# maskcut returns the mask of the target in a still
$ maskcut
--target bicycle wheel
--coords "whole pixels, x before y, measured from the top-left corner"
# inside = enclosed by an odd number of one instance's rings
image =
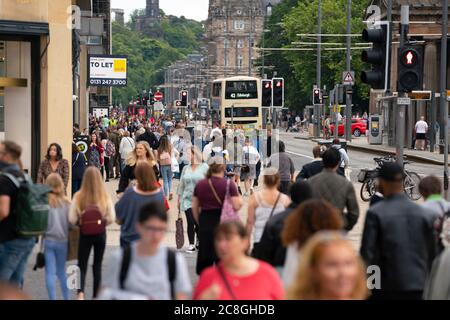
[[[371,198],[375,192],[374,189],[374,183],[372,179],[367,179],[362,185],[360,191],[360,196],[363,201],[366,202],[370,201]]]
[[[415,201],[420,199],[421,197],[420,193],[419,192],[419,184],[421,180],[420,176],[416,173],[415,172],[405,171],[406,175],[404,182],[404,191],[405,193],[410,199]]]

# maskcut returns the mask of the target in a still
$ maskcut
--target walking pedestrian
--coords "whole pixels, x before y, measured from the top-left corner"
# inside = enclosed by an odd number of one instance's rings
[[[425,203],[422,204],[423,209],[424,208],[432,214],[437,217],[443,216],[446,213],[450,211],[450,203],[442,197],[442,181],[437,177],[432,175],[424,178],[420,181],[419,186],[419,191],[422,196],[425,200]]]
[[[110,135],[110,139],[114,145],[115,147],[115,151],[116,151],[112,161],[112,168],[115,169],[115,175],[113,171],[110,175],[116,179],[120,179],[121,167],[121,159],[120,146],[122,137],[120,133],[117,129],[117,124],[113,126]]]
[[[116,151],[115,146],[111,140],[109,138],[107,131],[106,131],[102,133],[102,146],[104,150],[103,159],[104,157],[104,164],[102,168],[101,172],[105,177],[105,182],[109,182],[109,179],[112,178],[110,173],[113,171],[112,164]]]
[[[272,266],[264,262],[250,257],[246,254],[250,241],[250,237],[246,232],[245,227],[239,222],[234,221],[221,224],[215,234],[214,240],[217,253],[220,259],[219,263],[206,269],[201,275],[193,296],[194,300],[280,300],[284,298],[284,290],[279,276]]]
[[[348,168],[349,164],[349,158],[347,153],[344,148],[342,148],[341,144],[339,139],[334,139],[332,143],[332,148],[334,148],[339,151],[340,155],[340,161],[341,159],[339,166],[337,170],[337,173],[345,177],[345,170]]]
[[[138,219],[138,215],[142,207],[149,202],[155,202],[164,206],[165,204],[165,197],[156,179],[153,168],[147,161],[142,161],[137,163],[134,173],[137,181],[137,185],[126,189],[123,195],[115,206],[117,221],[120,226],[120,246],[123,248],[129,245],[133,242],[139,239],[139,235],[136,229],[136,224]]]
[[[280,275],[282,274],[286,256],[286,248],[283,244],[281,238],[282,231],[286,220],[297,207],[304,202],[312,197],[312,192],[308,183],[304,181],[292,184],[290,192],[291,204],[286,209],[268,220],[264,228],[259,244],[258,248],[254,248],[253,252],[253,256],[269,263],[276,268]]]
[[[199,149],[195,146],[191,146],[190,151],[190,164],[184,167],[182,174],[181,172],[180,183],[177,190],[178,198],[177,208],[185,213],[187,222],[187,230],[189,242],[189,245],[186,251],[190,253],[194,252],[199,246],[199,227],[194,217],[192,207],[192,198],[194,194],[194,190],[197,183],[203,179],[204,179],[208,170],[208,166],[202,162],[202,155]]]
[[[92,133],[91,135],[91,139],[87,153],[88,165],[96,167],[100,171],[103,164],[102,161],[102,155],[104,151],[104,150],[98,135],[96,133]]]
[[[344,226],[345,230],[350,231],[358,221],[359,213],[359,206],[356,197],[355,191],[352,183],[342,176],[336,173],[341,161],[341,157],[339,151],[334,148],[329,148],[322,156],[324,168],[322,172],[308,180],[313,191],[313,197],[317,199],[322,199],[326,200],[339,210],[343,217],[345,222]]]
[[[248,136],[245,140],[245,145],[242,151],[243,157],[241,171],[241,177],[244,181],[244,187],[245,189],[244,196],[252,195],[254,191],[253,186],[256,176],[256,165],[260,160],[260,156],[257,150],[252,144]]]
[[[319,173],[322,172],[323,168],[323,163],[321,155],[322,155],[322,150],[321,146],[316,146],[313,148],[313,152],[314,160],[309,163],[305,164],[299,174],[297,175],[296,180],[298,182],[309,179]]]
[[[214,231],[220,222],[220,218],[223,205],[227,191],[229,185],[229,192],[234,210],[237,211],[242,207],[242,200],[238,193],[236,186],[232,181],[227,184],[227,178],[224,178],[225,168],[224,160],[220,155],[212,159],[212,160],[206,175],[206,178],[199,181],[195,187],[194,191],[194,195],[192,199],[192,209],[194,217],[199,226],[199,250],[197,258],[197,263],[196,270],[198,275],[206,268],[217,262],[218,260],[214,247]]]
[[[385,163],[379,170],[379,182],[385,199],[368,209],[363,232],[360,252],[367,265],[377,265],[381,271],[381,289],[372,289],[372,299],[422,299],[425,282],[435,256],[436,248],[433,225],[435,221],[435,216],[410,200],[404,193],[404,172],[402,167],[395,163]]]
[[[155,135],[152,131],[150,127],[146,127],[145,130],[145,132],[137,137],[136,142],[145,141],[147,142],[152,150],[157,150],[159,145],[157,137]]]
[[[82,301],[85,297],[85,283],[88,261],[92,247],[94,252],[93,273],[93,297],[96,298],[101,281],[102,267],[102,262],[106,244],[106,226],[115,221],[115,212],[113,204],[104,184],[99,170],[94,167],[88,167],[85,172],[80,190],[74,196],[69,216],[69,220],[71,224],[80,226],[80,235],[78,257],[78,266],[80,270],[80,288],[78,291],[78,299]]]
[[[59,174],[53,173],[46,178],[46,183],[52,191],[49,195],[49,202],[50,208],[48,216],[48,227],[44,237],[45,275],[45,279],[49,300],[56,300],[56,278],[60,281],[61,292],[64,300],[69,300],[69,290],[67,285],[66,272],[66,263],[68,251],[69,223],[69,219],[70,201],[66,198],[63,180]]]
[[[78,147],[75,143],[72,143],[72,196],[80,189],[84,172],[86,168],[86,164],[87,160],[84,154],[85,153],[80,152],[79,148]]]
[[[279,141],[279,152],[271,155],[268,161],[267,166],[277,168],[280,174],[280,182],[279,191],[285,194],[289,195],[289,189],[294,180],[295,167],[293,162],[286,152],[285,145],[283,141]]]
[[[175,148],[173,148],[167,136],[165,135],[161,137],[157,151],[157,157],[159,165],[159,169],[163,180],[164,194],[168,196],[171,201],[173,197],[172,182],[173,175],[172,168],[172,158],[175,157],[178,152]]]
[[[119,194],[123,193],[130,183],[132,181],[135,179],[134,170],[138,161],[145,161],[149,163],[153,168],[155,172],[155,177],[159,177],[159,170],[153,152],[150,147],[146,141],[138,141],[134,150],[128,154],[128,157],[126,161],[126,165],[123,171],[119,182],[119,186],[117,192]]]
[[[279,213],[285,210],[289,206],[291,201],[288,196],[282,193],[277,190],[280,182],[280,176],[275,168],[266,168],[263,173],[263,186],[262,190],[256,192],[250,197],[248,205],[248,212],[246,228],[248,234],[253,234],[253,250],[254,252],[259,250],[259,243],[265,226],[268,220]]]
[[[123,133],[123,137],[121,139],[119,147],[120,159],[120,171],[122,172],[124,169],[126,165],[126,158],[127,160],[129,154],[135,149],[135,141],[130,137],[130,133],[128,131],[124,131]]]
[[[106,276],[102,286],[101,299],[116,300],[142,299],[153,300],[187,300],[191,293],[192,287],[186,262],[183,256],[162,245],[164,239],[167,233],[168,223],[168,216],[164,207],[161,203],[151,201],[140,209],[136,225],[139,239],[130,245],[114,252],[107,264]]]
[[[424,151],[425,150],[426,140],[426,135],[428,131],[428,125],[426,121],[425,123],[425,117],[421,116],[419,121],[417,121],[414,128],[415,134],[415,138],[416,140],[414,148],[416,150],[420,150]]]
[[[64,184],[64,188],[66,191],[69,179],[69,164],[67,160],[63,158],[61,145],[53,143],[48,147],[46,155],[44,159],[41,163],[39,167],[37,179],[37,183],[44,184],[47,177],[52,173],[56,173],[60,175],[63,180]]]
[[[26,269],[28,258],[34,247],[36,242],[36,237],[22,237],[17,234],[18,218],[18,214],[16,210],[19,192],[19,188],[14,184],[12,180],[2,173],[8,173],[17,178],[23,178],[22,167],[20,158],[22,153],[22,147],[11,141],[4,141],[0,143],[0,166],[1,170],[0,179],[0,282],[9,282],[18,287],[22,287],[23,283],[23,276]]]
[[[365,265],[355,251],[352,245],[341,233],[334,231],[321,231],[314,235],[305,245],[299,267],[294,280],[287,290],[287,298],[293,300],[365,300],[368,296],[368,292],[365,268]]]
[[[286,286],[293,283],[298,268],[299,258],[302,258],[301,250],[310,237],[320,230],[340,230],[343,226],[343,221],[337,209],[330,205],[327,201],[315,199],[311,199],[303,203],[292,212],[286,220],[282,233],[283,246],[287,247],[286,258],[283,271],[283,281]]]

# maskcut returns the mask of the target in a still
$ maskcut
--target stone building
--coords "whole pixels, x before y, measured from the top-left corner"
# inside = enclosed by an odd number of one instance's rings
[[[135,27],[137,32],[138,31],[154,37],[159,37],[161,34],[159,27],[161,17],[160,12],[159,0],[147,0],[146,3],[145,15],[137,17]]]
[[[410,5],[410,17],[409,34],[410,40],[420,41],[420,45],[424,46],[424,63],[423,68],[424,72],[423,89],[438,92],[440,91],[440,80],[439,73],[442,59],[441,55],[442,13],[442,1],[438,0],[393,0],[392,16],[393,26],[393,42],[391,53],[391,72],[390,77],[391,89],[392,93],[397,91],[397,53],[399,45],[400,19],[401,5]],[[412,135],[414,123],[422,116],[426,116],[427,120],[430,124],[430,137],[435,136],[434,127],[436,120],[442,126],[445,116],[439,108],[439,99],[436,99],[435,105],[429,101],[421,101],[413,102],[406,115],[407,121],[405,136],[405,145],[409,148],[412,144]],[[395,143],[395,106],[385,103],[384,105],[376,104],[376,100],[377,92],[371,93],[370,113],[383,113],[385,121],[385,132],[389,139],[390,144]],[[368,5],[376,5],[380,7],[381,11],[381,15],[380,20],[386,20],[387,9],[383,0],[374,0]],[[450,88],[450,67],[448,63],[449,58],[447,57],[447,88]]]
[[[263,33],[267,4],[275,5],[281,0],[210,0],[208,18],[206,22],[206,38],[208,50],[208,64],[209,74],[214,78],[225,76],[244,75],[257,75],[258,71],[253,64],[254,60],[259,56],[256,47],[260,40]]]

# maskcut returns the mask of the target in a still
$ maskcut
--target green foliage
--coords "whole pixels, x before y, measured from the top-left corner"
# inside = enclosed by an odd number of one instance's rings
[[[266,28],[272,30],[265,35],[265,47],[273,48],[280,47],[290,48],[299,46],[292,45],[292,42],[317,42],[317,37],[300,37],[296,34],[316,34],[317,28],[318,0],[284,0],[280,5],[276,6]],[[316,50],[311,51],[272,51],[266,59],[266,65],[273,65],[279,76],[284,76],[286,80],[286,105],[292,109],[300,109],[307,105],[311,104],[312,88],[316,81]],[[322,0],[322,33],[346,34],[346,24],[347,0]],[[335,83],[341,83],[342,72],[346,69],[346,51],[328,51],[322,50],[322,70],[321,74],[322,86],[326,85],[328,90],[334,87]],[[369,88],[361,83],[359,76],[362,69],[362,63],[360,58],[361,50],[352,50],[351,68],[356,72],[357,79],[354,89],[354,105],[366,106]],[[366,0],[352,0],[352,15],[351,28],[352,33],[361,33],[364,27],[362,17],[367,4]],[[322,48],[339,47],[345,47],[345,37],[323,37],[322,42],[338,42],[343,43],[338,45],[322,46]],[[361,38],[352,38],[352,42],[361,42]],[[316,49],[314,45],[300,47]]]
[[[161,38],[153,38],[134,31],[136,16],[144,14],[146,11],[139,10],[135,10],[126,26],[113,22],[112,29],[112,39],[113,54],[120,54],[128,56],[128,86],[123,88],[113,88],[113,102],[127,105],[130,100],[143,90],[153,89],[158,85],[164,83],[164,69],[174,62],[181,59],[185,58],[187,54],[195,52],[200,50],[201,43],[200,42],[203,31],[202,24],[199,22],[187,19],[183,17],[179,18],[171,16],[167,16],[161,11],[162,17],[160,25],[155,26],[156,34],[160,34]]]

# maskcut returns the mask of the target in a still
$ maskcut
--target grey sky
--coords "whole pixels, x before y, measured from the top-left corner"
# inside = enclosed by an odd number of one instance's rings
[[[160,6],[163,11],[167,14],[178,16],[184,15],[187,18],[194,19],[200,21],[207,19],[208,11],[208,0],[160,0]],[[125,10],[125,19],[128,20],[130,14],[136,9],[145,8],[146,4],[146,0],[112,0],[112,8],[120,8]]]

